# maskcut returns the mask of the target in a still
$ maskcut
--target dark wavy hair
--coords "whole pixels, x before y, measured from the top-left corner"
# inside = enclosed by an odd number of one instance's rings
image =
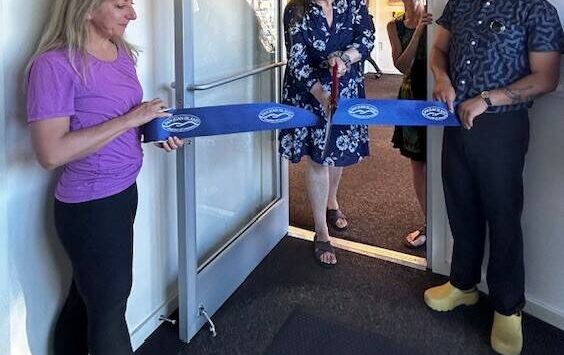
[[[293,16],[290,23],[294,24],[300,22],[303,18],[309,9],[310,5],[310,0],[291,0],[288,2],[288,6],[291,6],[293,10]]]

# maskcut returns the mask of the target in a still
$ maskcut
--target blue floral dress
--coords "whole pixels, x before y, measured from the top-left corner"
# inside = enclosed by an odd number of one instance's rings
[[[366,0],[333,0],[333,21],[330,28],[320,5],[313,0],[309,0],[309,8],[301,21],[293,21],[295,8],[291,4],[286,7],[284,16],[285,39],[288,56],[288,64],[286,68],[283,87],[283,103],[307,109],[322,117],[323,111],[320,104],[309,91],[318,80],[326,91],[330,92],[332,79],[327,60],[328,56],[333,52],[356,48],[362,56],[361,61],[353,64],[348,72],[340,78],[339,91],[341,98],[364,98],[363,65],[374,45],[374,27],[366,6]],[[280,152],[283,157],[295,163],[299,162],[303,155],[309,155],[313,161],[326,166],[345,166],[354,164],[369,154],[367,125],[334,125],[332,130],[326,157],[322,159],[322,153],[324,148],[325,126],[282,130],[280,136]]]

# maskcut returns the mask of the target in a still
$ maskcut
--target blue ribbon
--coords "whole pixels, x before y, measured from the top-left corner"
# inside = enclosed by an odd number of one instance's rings
[[[292,106],[274,103],[262,103],[258,104],[244,104],[168,110],[173,116],[157,118],[142,127],[143,142],[163,141],[172,136],[180,138],[187,138],[256,131],[261,131],[314,126],[324,122],[310,111]]]
[[[455,115],[450,112],[445,104],[440,102],[415,100],[384,100],[362,99],[340,99],[338,108],[333,117],[333,125],[390,125],[413,126],[459,126],[460,124]]]
[[[180,138],[188,138],[246,132],[283,129],[324,125],[326,122],[310,111],[292,106],[274,103],[260,103],[256,104],[247,104],[216,106],[170,110],[171,117],[157,118],[142,127],[143,142],[163,141],[172,136]],[[459,122],[454,115],[450,113],[444,104],[436,102],[408,100],[341,99],[332,121],[332,125],[406,125],[429,126],[458,126]]]

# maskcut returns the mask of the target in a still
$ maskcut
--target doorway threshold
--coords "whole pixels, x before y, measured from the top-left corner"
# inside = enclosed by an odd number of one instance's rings
[[[394,263],[420,270],[427,270],[427,260],[421,257],[399,252],[365,244],[354,242],[331,236],[331,244],[335,247],[347,251],[382,260],[388,261]],[[289,226],[288,235],[295,238],[313,242],[314,232],[312,231],[292,226]]]

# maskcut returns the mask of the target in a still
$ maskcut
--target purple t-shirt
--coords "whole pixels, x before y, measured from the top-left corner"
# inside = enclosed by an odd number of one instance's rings
[[[62,50],[51,51],[43,54],[36,59],[31,68],[28,85],[27,102],[28,123],[59,117],[70,116],[70,132],[94,126],[123,115],[141,102],[143,93],[136,73],[134,61],[120,48],[116,61],[110,62],[102,61],[89,54],[87,63],[86,82],[70,66],[66,51]],[[141,167],[143,155],[140,138],[139,129],[130,129],[107,144],[99,150],[81,159],[70,162],[64,166],[55,191],[55,197],[62,202],[71,203],[83,202],[107,197],[119,193],[134,183]],[[80,60],[77,64],[80,69]]]

